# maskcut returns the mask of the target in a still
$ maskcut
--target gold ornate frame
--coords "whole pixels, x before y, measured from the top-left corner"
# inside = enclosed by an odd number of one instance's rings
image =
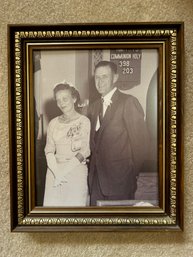
[[[57,25],[53,26],[45,25],[9,25],[9,49],[8,53],[9,63],[9,102],[10,124],[10,168],[11,190],[11,231],[97,231],[140,230],[183,230],[183,224],[183,115],[182,98],[183,44],[183,23],[128,23],[123,24],[113,24]],[[39,48],[49,48],[49,44],[59,47],[65,45],[70,48],[80,47],[90,49],[97,47],[107,48],[124,46],[141,47],[158,47],[160,59],[159,88],[158,99],[161,103],[159,121],[161,127],[158,145],[159,149],[159,163],[160,207],[127,207],[67,208],[43,208],[35,206],[34,193],[34,171],[35,167],[34,146],[34,113],[32,77],[30,72],[32,64],[32,51],[37,43]]]

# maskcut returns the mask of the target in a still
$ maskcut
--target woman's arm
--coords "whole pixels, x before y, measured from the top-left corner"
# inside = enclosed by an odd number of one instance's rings
[[[55,186],[57,186],[61,184],[62,183],[66,182],[66,180],[62,173],[61,172],[58,168],[58,166],[55,155],[56,148],[55,143],[53,136],[54,129],[56,124],[56,119],[54,119],[49,123],[47,131],[47,137],[46,141],[45,152],[47,163],[47,165],[51,172],[52,172],[55,179],[54,187]]]
[[[90,156],[90,132],[91,128],[90,121],[85,115],[82,121],[81,128],[82,137],[81,148],[79,152],[78,152],[76,156],[79,160],[81,162],[85,160],[86,158]]]

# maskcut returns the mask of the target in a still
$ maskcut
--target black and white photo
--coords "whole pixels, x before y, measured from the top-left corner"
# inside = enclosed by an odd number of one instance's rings
[[[37,202],[46,206],[73,206],[132,205],[139,204],[158,205],[158,193],[159,189],[158,180],[157,151],[157,126],[158,114],[157,109],[158,68],[159,58],[157,49],[96,49],[94,50],[68,50],[52,51],[46,50],[34,51],[34,83],[36,104],[40,118],[38,119],[39,135],[36,146],[37,160],[36,170]],[[80,173],[84,173],[84,187],[82,183]],[[84,191],[84,201],[80,201],[82,190]],[[101,114],[101,100],[104,101],[102,108]],[[76,154],[81,154],[77,161]],[[74,190],[76,190],[76,198]]]

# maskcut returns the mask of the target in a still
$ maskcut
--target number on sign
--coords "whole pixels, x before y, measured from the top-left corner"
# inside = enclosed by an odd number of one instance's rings
[[[133,68],[123,68],[122,73],[125,74],[133,74]]]

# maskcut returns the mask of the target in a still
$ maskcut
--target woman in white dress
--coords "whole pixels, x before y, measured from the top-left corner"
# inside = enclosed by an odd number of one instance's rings
[[[66,83],[59,83],[54,89],[54,96],[58,107],[59,107],[63,114],[51,120],[48,126],[47,135],[47,140],[45,149],[45,153],[48,167],[46,177],[45,189],[43,206],[86,206],[88,201],[88,192],[87,179],[88,171],[86,163],[86,159],[90,154],[89,142],[90,134],[90,122],[88,118],[77,111],[78,102],[80,98],[78,91],[73,87]]]

